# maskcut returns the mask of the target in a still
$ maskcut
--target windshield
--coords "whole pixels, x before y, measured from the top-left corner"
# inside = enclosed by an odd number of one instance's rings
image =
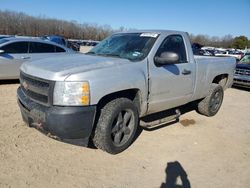
[[[123,33],[119,34],[115,34],[107,38],[102,41],[89,52],[86,54],[90,54],[104,56],[109,56],[128,59],[132,61],[138,61],[143,59],[147,56],[153,45],[158,36],[158,34],[154,33]]]
[[[245,55],[240,61],[239,63],[242,64],[250,64],[250,55]]]

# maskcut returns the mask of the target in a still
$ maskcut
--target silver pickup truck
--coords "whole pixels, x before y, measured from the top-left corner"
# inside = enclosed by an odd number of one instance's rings
[[[112,154],[116,154],[126,149],[133,142],[138,125],[145,126],[150,126],[163,123],[172,118],[178,118],[181,113],[179,106],[195,102],[198,112],[207,116],[214,116],[219,110],[223,100],[224,90],[232,85],[234,68],[236,64],[235,58],[225,57],[210,57],[194,56],[192,50],[188,35],[186,32],[154,30],[115,33],[101,42],[86,54],[69,54],[28,62],[22,65],[20,76],[20,86],[17,91],[18,101],[23,119],[27,124],[40,130],[50,136],[63,141],[87,146],[90,139],[95,146]],[[158,113],[170,109],[174,109],[174,114],[152,122],[144,120],[148,115]]]

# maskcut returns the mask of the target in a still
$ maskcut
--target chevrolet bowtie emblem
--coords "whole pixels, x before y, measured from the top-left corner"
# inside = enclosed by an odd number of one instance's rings
[[[25,80],[22,84],[25,90],[28,90],[29,86]]]

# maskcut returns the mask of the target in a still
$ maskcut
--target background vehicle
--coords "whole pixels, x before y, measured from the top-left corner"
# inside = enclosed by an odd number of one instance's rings
[[[203,46],[197,43],[193,43],[192,46],[193,53],[194,55],[209,56],[215,56],[214,51],[215,50],[207,49],[202,49]]]
[[[99,42],[100,41],[86,40],[82,40],[81,45],[86,46],[96,46]]]
[[[77,42],[69,41],[67,43],[67,47],[70,48],[75,51],[80,51],[80,46]]]
[[[0,39],[7,38],[13,37],[10,35],[0,35]]]
[[[236,68],[234,76],[234,80],[233,85],[243,87],[250,88],[250,55],[245,55],[239,62],[236,66]]]
[[[219,55],[218,53],[214,55],[217,56],[224,57],[222,56],[229,57],[234,57],[238,60],[239,60],[243,57],[243,53],[241,52],[228,50],[220,54]]]
[[[54,42],[63,46],[67,46],[67,42],[63,37],[55,35],[46,35],[42,37],[41,38],[41,39],[49,41]]]
[[[76,42],[71,40],[67,40],[63,37],[55,35],[46,35],[42,37],[40,37],[44,40],[54,42],[61,45],[69,48],[75,51],[79,51],[80,49],[80,45]]]
[[[175,31],[160,31],[134,31],[114,34],[101,42],[88,53],[54,57],[25,63],[21,68],[20,80],[21,84],[17,91],[18,101],[23,119],[26,123],[63,141],[68,142],[81,141],[81,144],[87,146],[90,136],[96,147],[113,154],[121,152],[127,148],[133,142],[139,121],[141,126],[148,127],[157,125],[179,117],[181,113],[179,106],[195,101],[200,114],[213,117],[218,111],[222,103],[224,90],[232,85],[235,66],[235,58],[227,57],[215,57],[193,56],[191,45],[187,33]],[[174,114],[150,121],[147,116],[171,109]]]
[[[37,39],[22,38],[18,38],[12,37],[13,38],[8,38],[0,39],[0,78],[1,80],[6,79],[18,79],[19,77],[19,69],[22,63],[29,60],[34,60],[47,57],[50,56],[67,53],[72,53],[72,50],[69,49],[63,46],[55,44],[55,43],[45,41]]]

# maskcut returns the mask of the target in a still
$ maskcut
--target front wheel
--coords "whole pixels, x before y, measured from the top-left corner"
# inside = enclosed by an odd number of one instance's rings
[[[93,138],[93,142],[96,147],[101,149],[107,152],[112,154],[116,154],[121,152],[125,150],[133,142],[137,128],[138,124],[138,111],[136,107],[132,101],[126,98],[118,98],[108,103],[102,108],[100,112],[100,116],[95,130]]]

